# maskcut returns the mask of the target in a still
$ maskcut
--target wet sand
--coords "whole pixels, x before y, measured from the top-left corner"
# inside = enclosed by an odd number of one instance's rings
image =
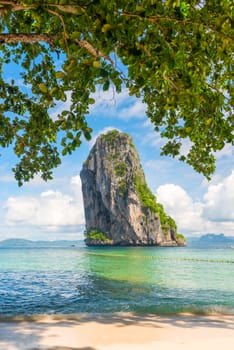
[[[126,350],[204,350],[234,350],[234,315],[222,315],[201,316],[184,314],[180,315],[141,315],[124,313],[123,314],[65,315],[51,316],[19,317],[11,319],[0,319],[0,350]]]

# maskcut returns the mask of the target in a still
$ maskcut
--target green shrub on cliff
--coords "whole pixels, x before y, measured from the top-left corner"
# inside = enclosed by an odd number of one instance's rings
[[[132,147],[134,147],[135,148],[129,135],[122,133],[115,129],[110,131],[105,134],[102,134],[101,137],[112,146],[116,146],[117,147],[113,147],[112,152],[105,157],[105,158],[109,163],[110,161],[110,169],[113,169],[113,173],[118,180],[118,192],[121,197],[124,197],[126,193],[127,188],[126,185],[126,180],[125,178],[127,174],[128,168],[127,170],[128,167],[126,163],[122,161],[121,154],[118,149],[118,147],[116,140],[120,135],[124,135],[126,137],[130,140]]]
[[[176,223],[175,223],[174,219],[167,215],[165,212],[162,204],[158,203],[156,198],[151,191],[147,185],[145,181],[140,175],[136,175],[135,178],[135,188],[140,198],[143,207],[147,209],[148,208],[153,212],[158,214],[160,219],[161,225],[164,232],[169,229],[172,228],[177,229]]]
[[[111,143],[111,144],[115,142],[116,139],[119,135],[119,131],[115,129],[113,130],[111,130],[106,133],[107,134],[102,134],[101,137],[105,140]]]
[[[176,237],[177,242],[179,239],[179,241],[183,241],[186,242],[186,239],[183,234],[179,233],[178,234],[177,232]]]
[[[93,229],[87,232],[87,231],[84,232],[85,238],[94,240],[109,241],[110,239],[102,232],[95,229]]]
[[[155,197],[150,190],[145,182],[146,181],[143,181],[140,175],[136,175],[135,178],[135,188],[140,198],[142,204],[144,208],[149,208],[154,212],[158,212],[158,210]]]
[[[118,177],[122,177],[126,176],[127,170],[127,164],[125,163],[118,163],[115,167],[115,173]]]

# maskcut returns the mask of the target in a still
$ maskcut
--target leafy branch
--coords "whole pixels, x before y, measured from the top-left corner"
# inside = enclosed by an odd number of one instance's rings
[[[200,22],[195,22],[191,20],[183,19],[179,19],[174,17],[164,16],[145,16],[140,14],[125,12],[127,11],[121,11],[117,13],[123,16],[135,18],[139,18],[139,19],[148,21],[152,22],[169,21],[176,23],[184,24],[185,25],[190,24],[197,27],[200,27],[201,25],[206,29],[222,36],[233,40],[234,39],[234,35],[229,35],[221,31],[214,27],[204,24]]]
[[[94,1],[64,1],[0,0],[0,94],[1,98],[0,115],[0,146],[7,147],[12,144],[15,153],[19,159],[19,163],[14,168],[15,176],[20,185],[39,172],[45,180],[52,177],[52,169],[60,164],[62,155],[70,154],[80,145],[83,136],[89,140],[92,131],[85,120],[91,104],[96,103],[92,95],[98,90],[106,91],[110,89],[119,92],[127,88],[130,94],[142,99],[147,107],[147,115],[157,132],[168,140],[162,150],[163,154],[181,159],[209,178],[215,169],[215,153],[227,144],[234,145],[233,94],[233,28],[230,16],[232,9],[231,1],[221,2],[206,1],[203,6],[193,6],[184,1],[169,0],[165,1],[117,1],[112,0]],[[11,64],[17,64],[19,76],[23,85],[12,79]],[[181,154],[181,147],[183,140],[189,140],[192,146],[186,155]],[[51,110],[60,101],[64,109],[56,116],[51,117]],[[69,98],[69,103],[63,103]]]

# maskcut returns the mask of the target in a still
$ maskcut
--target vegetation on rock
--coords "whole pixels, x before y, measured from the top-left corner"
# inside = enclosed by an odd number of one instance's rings
[[[128,170],[128,165],[122,160],[118,147],[117,138],[121,137],[120,136],[120,132],[118,130],[114,129],[109,131],[105,134],[102,134],[100,137],[106,141],[112,148],[112,152],[109,153],[111,154],[106,155],[105,159],[110,163],[110,170],[112,170],[118,183],[119,195],[124,198],[127,189],[126,184],[126,177]],[[132,141],[131,137],[127,134],[125,133],[121,133],[121,135],[127,138],[131,145],[131,146],[135,148]]]
[[[62,155],[69,154],[79,147],[83,134],[86,139],[90,139],[92,130],[87,124],[85,117],[89,111],[89,105],[95,103],[93,93],[98,89],[108,90],[110,87],[119,92],[127,87],[129,94],[141,98],[147,106],[147,115],[157,131],[168,141],[162,149],[162,154],[178,157],[209,178],[215,169],[215,152],[222,149],[227,143],[234,144],[233,127],[233,27],[232,22],[233,2],[229,0],[190,0],[142,0],[138,1],[128,0],[97,0],[93,1],[55,0],[34,1],[30,0],[0,0],[0,97],[1,101],[0,114],[0,145],[5,148],[12,144],[19,161],[13,170],[19,184],[29,180],[37,173],[41,173],[42,178],[46,180],[52,178],[52,169],[60,164]],[[71,101],[63,104],[64,110],[55,117],[50,116],[51,109],[60,101],[65,102],[69,94]],[[190,141],[191,147],[186,156],[180,153],[183,140]],[[12,79],[12,65],[16,65],[19,73],[15,80]],[[121,69],[124,64],[126,71]]]
[[[184,235],[180,233],[177,233],[176,236],[176,240],[179,241],[186,242],[186,239]]]
[[[101,135],[101,137],[112,145],[114,145],[114,144],[116,140],[119,136],[119,131],[115,129],[113,130],[111,130],[106,133]]]
[[[149,209],[153,212],[158,214],[160,219],[161,225],[164,233],[166,234],[169,228],[174,228],[176,231],[177,227],[175,221],[169,216],[165,213],[164,209],[162,204],[158,203],[156,197],[154,196],[149,188],[146,183],[145,179],[141,177],[138,173],[135,177],[135,187],[136,191],[138,194],[141,201],[142,205],[145,209]]]
[[[85,231],[84,234],[87,239],[95,240],[100,241],[98,240],[105,242],[110,241],[110,240],[104,233],[99,231],[95,229],[91,229],[93,230],[87,231],[89,232]]]
[[[126,175],[127,171],[127,164],[125,163],[120,163],[122,162],[118,163],[119,164],[115,165],[115,174],[119,177],[124,177]]]

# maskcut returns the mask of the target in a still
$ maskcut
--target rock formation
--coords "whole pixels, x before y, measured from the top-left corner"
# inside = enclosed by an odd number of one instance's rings
[[[184,241],[183,236],[176,233],[176,225],[173,219],[166,215],[162,205],[157,202],[155,197],[147,186],[143,170],[141,166],[138,154],[129,135],[113,130],[104,135],[99,136],[82,168],[81,175],[86,224],[85,241],[87,245],[134,245],[145,246],[149,245],[170,246],[184,245]]]

